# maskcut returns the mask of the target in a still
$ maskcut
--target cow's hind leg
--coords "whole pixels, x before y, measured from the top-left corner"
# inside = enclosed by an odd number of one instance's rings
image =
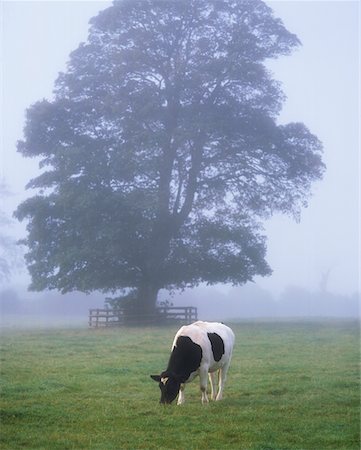
[[[212,400],[215,400],[216,398],[217,393],[216,388],[216,372],[211,372],[210,371],[209,376],[211,387],[211,396]]]
[[[207,403],[209,402],[207,394],[207,386],[208,374],[208,370],[206,369],[201,369],[199,373],[200,379],[200,387],[202,395],[201,399],[202,403],[202,404]]]
[[[219,378],[218,393],[216,397],[216,401],[218,401],[222,399],[223,398],[223,394],[224,386],[226,381],[228,369],[230,364],[228,363],[229,364],[225,364],[219,371]]]

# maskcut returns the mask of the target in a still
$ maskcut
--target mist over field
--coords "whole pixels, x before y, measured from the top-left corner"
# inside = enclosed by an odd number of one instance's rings
[[[276,319],[345,318],[360,319],[360,296],[356,293],[350,296],[334,294],[326,291],[310,291],[297,287],[289,287],[278,297],[254,284],[249,284],[241,288],[218,289],[214,287],[206,287],[190,290],[170,296],[167,292],[162,292],[158,301],[166,301],[175,306],[194,306],[198,308],[198,316],[200,320],[235,321],[243,319]],[[77,293],[62,295],[52,292],[36,294],[27,292],[18,293],[8,288],[0,293],[0,327],[45,326],[73,326],[77,325],[88,326],[88,314],[90,308],[104,308],[105,295],[100,293],[88,295]]]

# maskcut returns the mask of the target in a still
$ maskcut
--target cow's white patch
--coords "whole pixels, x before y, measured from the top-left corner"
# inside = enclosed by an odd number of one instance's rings
[[[165,385],[169,378],[167,377],[163,378],[161,378],[161,382]]]
[[[210,374],[210,378],[212,391],[212,400],[221,400],[223,396],[224,387],[228,370],[231,360],[235,337],[231,329],[223,324],[219,323],[212,323],[199,321],[190,325],[181,327],[174,339],[172,349],[176,347],[177,340],[179,336],[188,336],[191,340],[202,348],[202,360],[200,364],[200,368],[196,371],[192,373],[186,381],[186,383],[191,382],[196,375],[200,375],[200,386],[202,394],[202,403],[208,403],[207,389],[208,373]],[[223,341],[224,345],[224,353],[219,361],[215,361],[213,355],[210,341],[207,333],[217,333]],[[184,384],[179,393],[177,404],[183,404],[185,400],[184,393]],[[216,386],[216,375],[218,372],[218,393]]]

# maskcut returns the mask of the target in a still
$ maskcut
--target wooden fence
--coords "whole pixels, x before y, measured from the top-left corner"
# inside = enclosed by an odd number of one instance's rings
[[[139,325],[144,324],[167,324],[171,323],[184,324],[188,324],[198,320],[198,313],[196,307],[167,307],[158,307],[153,315],[131,315],[123,309],[119,309],[115,310],[111,309],[89,309],[89,326],[93,328],[121,326],[125,324],[135,324]]]

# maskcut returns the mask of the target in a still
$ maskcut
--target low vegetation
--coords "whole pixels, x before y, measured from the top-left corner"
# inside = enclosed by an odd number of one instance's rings
[[[165,368],[172,340],[177,327],[157,328],[37,330],[3,331],[1,357],[1,449],[211,449],[338,449],[360,449],[359,322],[353,321],[299,322],[243,322],[232,326],[236,335],[236,346],[223,401],[201,406],[198,382],[188,385],[186,391],[186,404],[180,407],[159,405],[159,388],[148,376]]]

